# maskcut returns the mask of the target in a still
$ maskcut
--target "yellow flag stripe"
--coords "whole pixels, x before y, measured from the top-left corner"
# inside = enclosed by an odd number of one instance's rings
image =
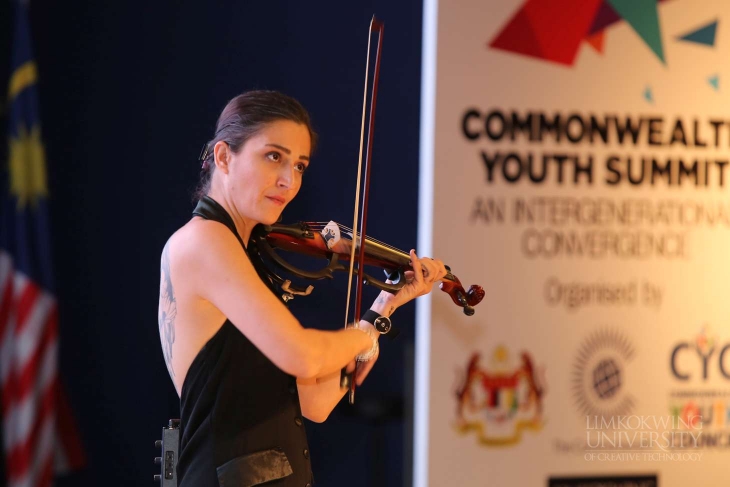
[[[28,61],[15,70],[10,80],[9,89],[9,98],[11,101],[26,88],[37,82],[37,69],[34,61]]]

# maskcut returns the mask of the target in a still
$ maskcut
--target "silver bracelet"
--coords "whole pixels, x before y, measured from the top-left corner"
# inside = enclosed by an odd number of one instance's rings
[[[368,335],[371,339],[373,344],[370,350],[366,353],[360,354],[355,357],[355,360],[359,362],[366,362],[373,358],[377,353],[379,349],[379,344],[377,335],[377,331],[372,328],[367,329],[360,328],[359,323],[352,323],[347,327],[350,328],[356,329]]]

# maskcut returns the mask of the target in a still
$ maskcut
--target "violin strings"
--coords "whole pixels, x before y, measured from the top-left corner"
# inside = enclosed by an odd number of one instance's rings
[[[407,256],[408,253],[391,245],[379,240],[372,237],[367,237],[366,235],[366,239],[372,242],[380,245],[386,248],[395,252],[400,253]],[[352,229],[346,226],[340,225],[341,229],[343,229],[348,232],[352,233]]]
[[[391,250],[395,252],[400,253],[404,256],[409,256],[409,253],[383,242],[371,237],[367,237],[367,240],[378,244]],[[332,222],[307,222],[305,223],[313,229],[313,230],[320,231]],[[352,229],[344,225],[335,222],[341,230],[352,233]],[[453,278],[450,272],[447,274],[447,278],[452,279]]]
[[[387,248],[390,250],[400,253],[408,257],[409,253],[395,247],[384,242],[378,240],[372,237],[367,237],[366,235],[366,239],[372,242]],[[317,230],[322,230],[329,222],[307,222],[307,224]],[[337,223],[340,229],[350,233],[352,235],[353,231],[350,227]]]
[[[376,243],[391,250],[407,255],[409,254],[404,251],[386,243],[378,240],[372,237],[366,237],[366,239],[374,243]],[[329,222],[306,222],[315,229],[319,230],[323,229]],[[341,230],[345,230],[351,234],[353,232],[351,228],[341,224],[337,224]]]

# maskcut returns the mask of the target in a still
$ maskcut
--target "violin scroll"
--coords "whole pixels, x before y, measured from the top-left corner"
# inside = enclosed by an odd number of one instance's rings
[[[485,295],[485,292],[481,286],[477,285],[471,285],[468,291],[466,291],[457,277],[452,274],[447,265],[448,275],[447,273],[448,280],[444,280],[440,285],[440,289],[450,295],[454,303],[458,306],[462,307],[465,315],[470,316],[474,315],[474,307],[481,302]]]

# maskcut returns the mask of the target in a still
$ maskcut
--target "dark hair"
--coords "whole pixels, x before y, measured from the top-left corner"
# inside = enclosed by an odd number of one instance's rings
[[[225,141],[234,153],[238,153],[246,141],[255,135],[269,123],[279,120],[289,120],[306,126],[310,134],[311,146],[311,152],[314,152],[317,140],[317,135],[312,127],[310,117],[306,110],[298,101],[291,97],[275,91],[253,90],[237,96],[228,102],[217,121],[215,135],[204,147],[200,159],[202,163],[201,174],[199,183],[193,198],[197,200],[208,194],[215,166],[213,148],[218,141]]]

